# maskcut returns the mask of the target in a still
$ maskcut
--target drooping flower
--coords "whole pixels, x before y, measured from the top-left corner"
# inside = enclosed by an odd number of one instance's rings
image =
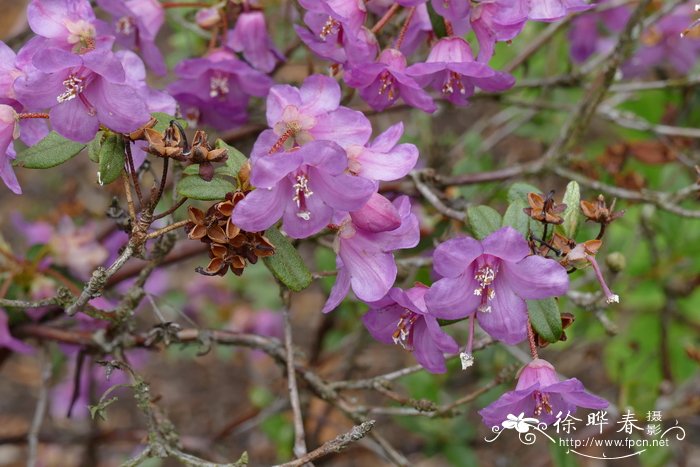
[[[433,47],[425,63],[419,63],[409,66],[406,73],[415,78],[418,83],[424,87],[430,85],[441,93],[451,102],[457,105],[465,105],[473,94],[476,87],[492,92],[502,91],[512,87],[515,81],[511,75],[493,70],[488,65],[475,61],[469,44],[460,37],[450,37],[439,40]]]
[[[258,70],[268,73],[273,70],[277,62],[284,59],[284,56],[278,51],[268,33],[266,25],[264,13],[261,11],[251,11],[242,13],[239,17],[233,30],[228,33],[226,42],[226,46],[237,52],[242,52],[245,60]]]
[[[372,131],[370,122],[363,113],[340,105],[341,93],[340,87],[334,79],[321,75],[312,75],[305,79],[300,88],[287,85],[279,85],[273,86],[267,98],[266,117],[269,125],[274,130],[263,132],[259,137],[252,154],[252,159],[272,151],[276,151],[281,147],[290,148],[299,145],[303,145],[313,140],[330,140],[344,148],[354,144],[363,145],[369,138]]]
[[[403,133],[403,122],[398,122],[379,135],[372,143],[363,145],[351,145],[346,150],[349,161],[348,169],[353,174],[374,180],[383,181],[390,181],[400,179],[409,173],[415,166],[419,156],[418,150],[415,145],[406,143],[402,144],[397,144]]]
[[[250,96],[264,97],[268,92],[273,81],[266,75],[257,71],[228,51],[219,49],[212,52],[203,58],[190,59],[180,62],[174,69],[179,79],[167,87],[168,91],[180,104],[183,115],[191,121],[206,124],[220,130],[230,129],[247,121],[247,107]]]
[[[113,16],[113,26],[116,33],[117,43],[125,48],[139,51],[147,65],[157,74],[164,75],[167,71],[163,57],[155,42],[156,37],[165,20],[165,14],[162,5],[156,0],[97,0],[98,5]]]
[[[351,213],[340,222],[338,234],[335,244],[337,274],[336,281],[328,299],[322,310],[325,313],[335,309],[348,293],[351,287],[357,298],[367,302],[379,300],[388,292],[396,279],[397,269],[392,252],[399,249],[412,248],[418,244],[420,237],[418,219],[411,211],[411,204],[407,196],[398,197],[393,203],[375,192],[363,208]]]
[[[363,323],[373,337],[379,341],[388,344],[394,343],[400,345],[407,350],[412,351],[419,364],[432,373],[444,373],[446,369],[443,353],[453,353],[457,351],[458,346],[454,339],[442,330],[439,325],[436,317],[429,312],[425,305],[425,297],[428,287],[417,282],[415,286],[405,291],[399,288],[392,288],[384,299],[369,304],[370,309],[362,318]]]
[[[250,181],[257,188],[236,205],[232,219],[233,223],[242,229],[252,232],[263,231],[283,217],[283,230],[292,238],[305,238],[318,232],[328,224],[336,211],[353,211],[364,205],[376,188],[376,184],[372,181],[345,173],[347,166],[347,158],[342,148],[332,141],[313,141],[287,152],[280,150],[253,160]]]
[[[148,121],[150,117],[145,104],[138,93],[126,83],[126,74],[122,64],[111,51],[112,40],[99,41],[94,50],[78,55],[59,49],[44,49],[33,55],[33,63],[37,70],[18,78],[15,85],[18,100],[28,108],[35,110],[50,109],[49,115],[52,126],[59,134],[76,141],[87,142],[93,138],[101,125],[120,133],[129,133]]]
[[[532,416],[541,422],[550,424],[556,420],[558,415],[562,418],[575,413],[578,407],[593,409],[605,409],[609,404],[606,400],[588,393],[581,382],[575,378],[560,381],[553,366],[548,361],[537,358],[521,369],[515,390],[505,393],[497,400],[478,412],[487,426],[499,426],[508,419],[510,415],[522,414],[527,417]]]
[[[405,56],[397,49],[390,48],[383,50],[376,63],[359,66],[354,66],[345,72],[345,81],[349,86],[359,89],[361,97],[375,110],[380,111],[385,109],[401,98],[408,104],[429,113],[435,112],[436,107],[432,99],[407,72],[407,65]]]
[[[16,156],[12,144],[13,140],[19,138],[19,133],[18,116],[16,112],[11,106],[0,104],[0,178],[10,190],[16,194],[22,194],[21,188],[13,170],[12,163]]]
[[[565,269],[554,260],[532,255],[525,238],[512,227],[503,227],[480,241],[467,237],[448,240],[436,248],[434,255],[434,269],[442,278],[434,283],[426,298],[429,309],[438,317],[448,319],[459,319],[474,314],[482,328],[494,338],[508,344],[515,344],[527,338],[528,313],[525,300],[540,299],[562,295],[568,290],[569,281]]]

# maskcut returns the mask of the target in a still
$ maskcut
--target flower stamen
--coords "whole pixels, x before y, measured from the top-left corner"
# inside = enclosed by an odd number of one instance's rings
[[[328,19],[322,28],[320,32],[319,37],[324,40],[335,31],[340,28],[340,23],[336,20],[329,16]]]
[[[228,76],[216,73],[210,79],[210,90],[209,95],[213,98],[219,97],[223,97],[227,96],[230,90],[229,85]]]
[[[413,350],[412,337],[412,330],[415,323],[418,319],[418,315],[408,310],[399,318],[395,332],[392,335],[393,342],[400,345],[406,350]]]
[[[61,94],[57,97],[57,102],[61,103],[69,101],[73,99],[84,91],[85,86],[84,82],[84,78],[80,78],[74,74],[70,74],[67,79],[63,81],[66,91]]]
[[[299,209],[296,215],[300,218],[307,221],[311,219],[311,214],[306,205],[306,199],[314,193],[309,189],[308,184],[309,180],[305,174],[301,174],[296,177],[297,184],[296,182],[293,186],[295,193],[293,199]]]

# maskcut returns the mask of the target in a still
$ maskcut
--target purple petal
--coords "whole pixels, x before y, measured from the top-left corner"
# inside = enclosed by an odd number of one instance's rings
[[[69,68],[78,67],[82,65],[82,61],[79,56],[64,50],[56,48],[49,48],[38,51],[33,57],[32,61],[35,67],[39,70],[46,73],[52,73]]]
[[[498,399],[483,409],[478,412],[482,417],[484,424],[490,427],[499,426],[506,419],[509,414],[517,415],[524,412],[527,416],[533,416],[535,403],[532,393],[537,387],[532,387],[524,390],[510,391],[505,393]]]
[[[302,162],[302,155],[297,151],[287,152],[265,155],[255,159],[251,172],[250,181],[255,187],[266,188],[273,187],[290,173],[298,169]]]
[[[300,89],[302,105],[300,110],[305,114],[312,115],[318,115],[336,110],[339,107],[341,95],[340,87],[334,79],[324,75],[314,74],[305,79]]]
[[[287,203],[292,197],[290,183],[284,182],[271,189],[257,189],[248,194],[245,198],[236,205],[232,217],[232,222],[244,230],[252,232],[264,231],[278,221],[282,216]]]
[[[492,255],[502,259],[508,262],[516,262],[531,254],[531,251],[526,240],[523,235],[512,227],[508,226],[500,229],[492,233],[487,237],[481,241],[484,253]]]
[[[333,209],[325,203],[323,198],[314,192],[314,194],[306,198],[306,210],[311,214],[308,220],[300,216],[300,209],[292,200],[291,195],[283,216],[283,229],[291,238],[305,238],[317,233],[329,224],[333,213]]]
[[[442,353],[455,353],[459,351],[459,347],[456,341],[450,335],[443,331],[438,323],[437,319],[432,316],[425,316],[424,320],[427,326],[428,330],[435,345]]]
[[[362,300],[369,302],[376,301],[385,296],[392,286],[396,278],[397,268],[392,254],[379,251],[372,239],[371,235],[365,235],[359,232],[349,239],[341,238],[340,243],[339,254],[351,277],[351,285],[356,296]]]
[[[403,122],[400,121],[393,125],[376,137],[372,143],[369,146],[373,151],[385,153],[391,151],[398,142],[403,134],[404,130]]]
[[[354,211],[362,207],[376,190],[376,185],[373,181],[363,178],[346,174],[342,174],[334,176],[329,175],[315,168],[309,168],[309,185],[314,193],[320,197],[327,204],[335,209],[345,211]]]
[[[462,276],[454,278],[443,278],[433,283],[425,298],[427,308],[431,314],[439,318],[446,319],[462,319],[474,313],[482,298],[472,292],[477,288],[477,284],[473,278],[469,276],[465,277]]]
[[[54,130],[66,138],[76,141],[86,143],[92,140],[99,129],[99,121],[97,117],[89,115],[86,108],[79,98],[76,98],[71,100],[57,105],[50,110],[49,114],[51,123]]]
[[[388,199],[378,193],[374,193],[363,207],[356,211],[350,213],[354,226],[373,233],[394,230],[401,226],[401,220],[398,211]]]
[[[337,257],[336,266],[337,271],[336,280],[332,288],[328,298],[322,309],[322,313],[327,313],[335,309],[347,295],[350,289],[350,276],[343,264],[341,259]]]
[[[345,152],[342,148],[332,141],[312,141],[298,149],[305,164],[329,175],[339,175],[343,173],[347,167],[347,160]]]
[[[491,308],[491,312],[478,312],[477,317],[480,326],[493,338],[510,345],[514,345],[521,342],[527,338],[527,328],[528,318],[527,307],[525,301],[517,295],[499,275],[493,283],[493,288],[495,295],[489,302]]]
[[[274,126],[277,122],[281,120],[283,111],[288,105],[301,106],[301,96],[298,89],[289,85],[276,85],[271,88],[268,95],[267,100],[266,118],[269,126]]]
[[[110,83],[102,79],[95,79],[84,93],[97,110],[97,115],[101,123],[115,132],[126,133],[133,131],[148,121],[150,117],[143,100],[135,89],[130,86]]]
[[[397,324],[403,312],[401,308],[397,306],[389,306],[381,308],[372,308],[360,318],[372,337],[378,341],[387,344],[393,344],[393,334],[396,330]]]
[[[432,373],[442,373],[446,372],[446,367],[443,352],[437,346],[433,339],[433,335],[429,331],[424,319],[419,319],[414,325],[411,331],[413,340],[414,355],[419,364]]]
[[[344,107],[341,107],[336,110],[325,115],[321,118],[319,118],[311,133],[316,139],[333,141],[344,148],[354,144],[363,145],[369,140],[372,132],[371,124],[362,112],[349,109]]]
[[[433,254],[433,266],[435,271],[442,277],[457,277],[463,274],[470,269],[471,263],[484,253],[481,243],[473,238],[469,237],[462,237],[448,240],[439,245],[435,250]]]
[[[565,268],[554,260],[533,255],[525,258],[517,263],[504,263],[499,272],[511,288],[522,298],[527,300],[538,299],[564,295],[569,287],[569,279]]]

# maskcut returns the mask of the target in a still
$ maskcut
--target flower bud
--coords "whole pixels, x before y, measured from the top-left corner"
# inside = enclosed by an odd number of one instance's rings
[[[198,26],[204,29],[210,29],[216,26],[221,20],[221,16],[218,8],[203,8],[198,11],[195,16],[195,20]]]
[[[352,220],[356,227],[371,232],[382,232],[394,230],[401,225],[401,220],[398,212],[390,201],[378,193],[374,193],[363,207],[357,211],[350,213]]]

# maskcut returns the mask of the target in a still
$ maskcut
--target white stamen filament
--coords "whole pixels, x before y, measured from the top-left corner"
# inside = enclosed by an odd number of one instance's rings
[[[311,215],[306,206],[306,199],[314,194],[309,188],[308,185],[309,180],[305,174],[301,174],[296,176],[296,183],[292,186],[295,191],[293,198],[299,210],[296,215],[303,220],[310,220]]]
[[[228,76],[220,74],[214,74],[210,79],[210,97],[214,98],[228,95],[230,89],[229,88]]]
[[[73,74],[70,74],[67,79],[63,81],[66,91],[61,94],[57,97],[57,102],[61,103],[69,101],[73,99],[78,95],[83,92],[85,86],[84,83],[84,79],[80,78]]]
[[[488,303],[495,298],[495,291],[492,285],[495,279],[497,272],[491,266],[487,265],[478,269],[474,277],[477,281],[479,285],[474,291],[474,295],[482,297],[481,303],[477,308],[477,310],[483,313],[488,313],[492,311],[492,307]]]
[[[118,33],[125,35],[130,35],[134,32],[135,28],[135,24],[134,19],[128,16],[124,16],[119,19],[116,23],[116,29]]]

